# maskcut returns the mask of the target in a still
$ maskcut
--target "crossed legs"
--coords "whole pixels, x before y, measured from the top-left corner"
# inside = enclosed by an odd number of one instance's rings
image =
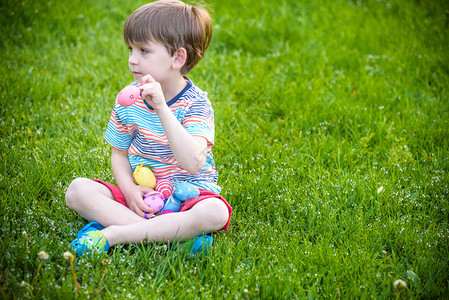
[[[182,212],[167,214],[158,216],[149,220],[142,218],[126,207],[114,200],[111,192],[107,187],[100,183],[84,178],[78,178],[71,183],[66,193],[66,201],[67,205],[78,213],[84,218],[89,221],[96,221],[106,227],[101,231],[107,239],[110,246],[117,244],[128,243],[139,243],[146,239],[157,242],[182,241],[198,236],[202,234],[219,230],[225,225],[229,217],[228,207],[219,199],[215,198],[208,198],[196,204],[189,210]]]

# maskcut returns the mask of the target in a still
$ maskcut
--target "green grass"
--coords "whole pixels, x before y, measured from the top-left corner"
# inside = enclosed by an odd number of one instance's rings
[[[208,94],[215,108],[216,144],[214,151],[224,195],[234,208],[230,231],[216,237],[212,253],[205,257],[192,259],[180,249],[168,249],[160,245],[132,245],[115,247],[108,256],[77,259],[73,266],[83,294],[77,294],[69,264],[62,255],[85,221],[65,206],[64,191],[76,176],[113,180],[109,161],[110,149],[103,136],[116,93],[133,79],[127,69],[127,49],[122,40],[122,26],[127,16],[144,1],[9,1],[0,4],[0,125],[0,212],[0,292],[1,298],[166,298],[396,298],[449,298],[449,146],[449,5],[441,1],[372,0],[260,1],[240,0],[208,1],[214,12],[214,38],[205,58],[188,76]],[[39,268],[37,253],[45,250],[51,257]],[[392,286],[396,279],[404,280],[408,287],[398,291]]]

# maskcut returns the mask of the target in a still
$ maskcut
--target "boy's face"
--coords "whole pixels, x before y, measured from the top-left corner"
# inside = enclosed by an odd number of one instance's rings
[[[129,68],[137,83],[140,83],[143,76],[149,74],[157,81],[162,84],[163,84],[165,80],[169,79],[168,76],[172,70],[172,65],[175,59],[175,56],[171,56],[166,47],[161,43],[156,41],[153,41],[142,44],[135,44],[129,45],[130,53],[128,62]]]

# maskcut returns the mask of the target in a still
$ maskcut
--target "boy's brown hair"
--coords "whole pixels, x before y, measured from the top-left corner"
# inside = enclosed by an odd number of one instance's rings
[[[210,15],[204,7],[198,6],[192,6],[177,0],[160,0],[142,6],[133,12],[126,21],[124,27],[124,40],[127,45],[150,42],[152,40],[160,42],[164,44],[171,56],[181,47],[185,48],[187,52],[187,57],[185,65],[181,69],[181,74],[187,74],[204,56],[204,54],[211,41],[212,35],[212,23]]]

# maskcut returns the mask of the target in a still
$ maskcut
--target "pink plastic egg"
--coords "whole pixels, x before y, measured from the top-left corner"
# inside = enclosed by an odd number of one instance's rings
[[[164,204],[164,197],[161,193],[154,191],[152,192],[150,192],[144,195],[144,199],[143,200],[145,204],[151,208],[152,208],[154,214],[155,213],[159,211],[163,208]]]
[[[162,179],[164,180],[159,180],[156,185],[156,191],[160,192],[164,197],[166,200],[172,193],[174,188],[172,184],[169,180],[166,180]]]
[[[122,106],[130,106],[135,103],[135,101],[139,98],[140,94],[140,90],[138,87],[134,86],[128,86],[121,90],[117,96],[117,102]]]

